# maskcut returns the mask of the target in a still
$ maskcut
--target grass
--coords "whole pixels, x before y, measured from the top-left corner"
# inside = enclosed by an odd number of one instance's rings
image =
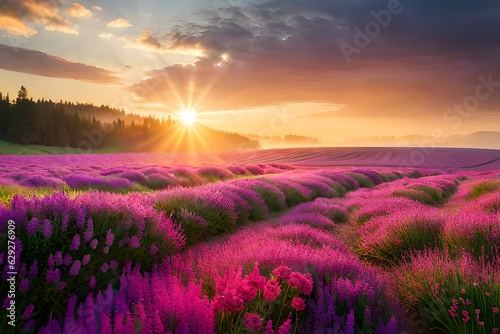
[[[101,148],[100,149],[84,150],[83,151],[76,148],[68,147],[47,146],[37,145],[23,145],[0,140],[0,154],[9,155],[35,155],[58,154],[93,154],[116,153],[120,153],[124,151],[123,149],[117,147]]]

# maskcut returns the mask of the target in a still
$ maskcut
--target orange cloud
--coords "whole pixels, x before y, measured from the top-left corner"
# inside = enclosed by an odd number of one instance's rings
[[[107,27],[116,28],[124,28],[132,26],[129,20],[121,18],[119,18],[117,19],[107,23]]]
[[[64,18],[60,12],[58,2],[54,0],[2,0],[0,3],[0,28],[14,35],[22,35],[27,36],[36,34],[37,30],[29,25],[35,24],[46,25],[45,29],[51,31],[57,31],[70,34],[77,34],[77,30],[75,25]]]
[[[141,49],[148,52],[163,54],[172,54],[193,56],[197,58],[206,56],[205,51],[200,43],[191,44],[185,43],[179,43],[175,41],[171,41],[168,36],[155,36],[151,30],[144,29],[138,39],[134,40],[128,40],[128,45],[134,48]]]
[[[88,17],[93,15],[93,14],[90,10],[86,8],[82,5],[78,3],[73,3],[67,10],[67,12],[70,16],[75,17],[81,18],[82,17]]]
[[[20,19],[15,17],[4,16],[0,16],[0,29],[5,30],[9,32],[14,35],[18,35],[27,37],[28,36],[33,35],[37,33],[37,31],[31,28],[24,22]]]

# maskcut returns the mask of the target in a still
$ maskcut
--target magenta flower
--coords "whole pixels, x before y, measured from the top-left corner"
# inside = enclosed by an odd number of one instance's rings
[[[109,265],[106,261],[101,267],[101,271],[104,273],[106,273],[109,269]]]
[[[57,288],[58,290],[62,290],[66,287],[67,283],[63,281],[62,281],[58,283]]]
[[[80,270],[81,266],[81,261],[79,260],[75,260],[72,265],[70,269],[69,274],[71,276],[77,276]]]
[[[243,279],[238,286],[238,291],[241,298],[245,301],[249,301],[253,300],[256,296],[259,290],[264,290],[266,282],[266,277],[260,275],[260,272],[258,267],[258,263],[256,263],[252,272]]]
[[[291,287],[298,288],[302,293],[306,295],[310,295],[312,293],[313,285],[312,278],[308,276],[302,275],[301,273],[293,272],[292,272],[288,278],[288,282]]]
[[[499,313],[499,307],[493,307],[492,310],[492,312],[496,314]]]
[[[231,295],[225,298],[225,301],[224,306],[226,311],[231,312],[239,312],[243,311],[244,307],[244,300],[237,296]]]
[[[289,267],[283,266],[277,267],[279,268],[274,269],[272,273],[277,277],[283,280],[289,279],[288,278],[292,272],[292,271]]]
[[[84,266],[88,264],[90,262],[91,256],[90,254],[86,254],[86,256],[85,254],[82,260],[82,265],[84,265]]]
[[[103,249],[103,253],[106,254],[110,253],[109,252],[109,246],[105,246]]]
[[[106,235],[105,244],[110,247],[112,246],[113,242],[115,237],[111,230],[112,229],[109,229]]]
[[[73,251],[77,251],[79,249],[80,245],[80,235],[78,234],[77,233],[74,237],[70,246],[70,250]]]
[[[470,319],[469,313],[468,312],[464,310],[465,311],[462,311],[463,318],[462,319],[463,321],[467,323]]]
[[[279,282],[274,278],[269,279],[264,287],[263,296],[266,301],[272,302],[277,299],[281,292],[281,288]]]
[[[52,234],[53,227],[49,220],[47,219],[46,218],[43,222],[42,233],[46,238],[50,238]]]
[[[25,309],[23,313],[23,317],[26,319],[28,319],[30,318],[32,314],[34,309],[34,305],[33,304],[29,304]]]
[[[53,270],[49,269],[47,272],[46,279],[47,283],[55,283],[59,281],[61,274],[60,270],[58,269]]]
[[[301,311],[305,309],[306,307],[305,301],[303,298],[299,297],[294,297],[292,300],[291,306],[297,311]]]
[[[274,334],[273,324],[272,320],[268,320],[266,324],[265,330],[264,330],[263,334]]]
[[[277,334],[289,334],[291,329],[291,319],[289,316],[286,321],[279,327]]]
[[[96,285],[96,281],[95,276],[92,276],[89,281],[89,285],[90,289],[93,289],[95,286]]]
[[[35,217],[34,217],[27,223],[26,228],[26,229],[29,235],[34,234],[38,232],[40,225],[39,220]]]
[[[260,330],[262,326],[262,320],[258,315],[249,313],[247,312],[244,317],[243,322],[244,326],[253,331],[260,331]]]

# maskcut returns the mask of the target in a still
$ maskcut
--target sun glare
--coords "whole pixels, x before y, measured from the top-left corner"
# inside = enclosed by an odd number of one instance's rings
[[[196,113],[194,110],[190,109],[187,109],[180,112],[179,116],[181,121],[183,125],[188,126],[194,124],[196,121]]]

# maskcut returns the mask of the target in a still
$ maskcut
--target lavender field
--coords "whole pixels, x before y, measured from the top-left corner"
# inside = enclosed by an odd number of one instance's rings
[[[266,162],[168,165],[161,158],[127,155],[89,156],[75,164],[68,163],[69,156],[6,157],[0,169],[0,266],[3,281],[0,290],[3,306],[0,328],[8,328],[10,306],[15,304],[16,333],[328,333],[500,333],[500,182],[497,171],[450,171],[446,169],[418,169],[406,167],[302,167],[298,164]],[[10,272],[15,272],[15,298],[10,297]],[[9,254],[7,244],[14,238],[15,252]]]

